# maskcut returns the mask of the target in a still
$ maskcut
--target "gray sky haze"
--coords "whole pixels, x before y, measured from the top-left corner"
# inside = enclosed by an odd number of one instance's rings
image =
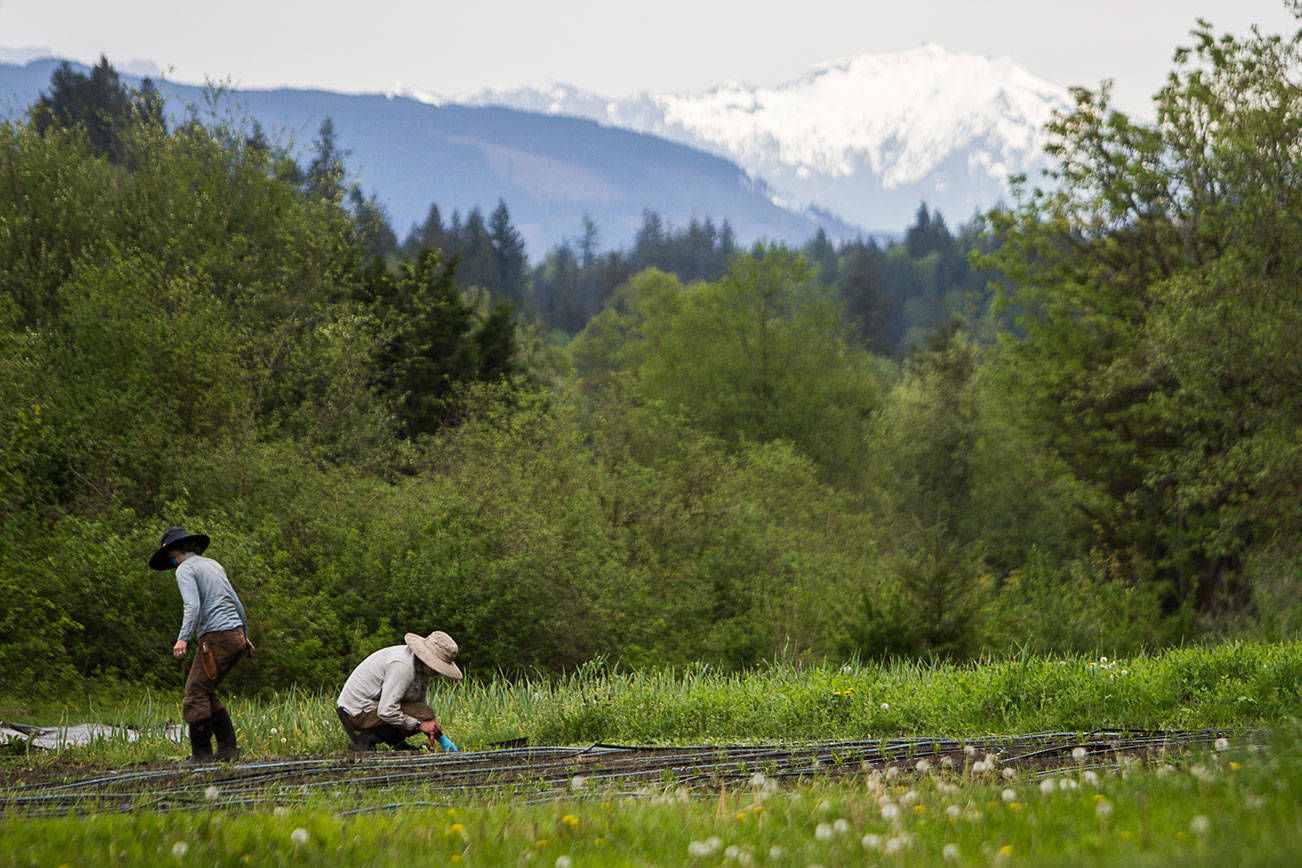
[[[1281,0],[805,0],[664,0],[630,3],[617,0],[387,0],[229,0],[199,3],[182,0],[0,0],[0,49],[43,48],[58,56],[93,63],[102,52],[121,70],[148,60],[177,82],[228,81],[238,87],[304,87],[356,92],[384,92],[399,83],[443,94],[556,81],[615,97],[636,92],[697,91],[727,80],[770,86],[800,76],[818,63],[858,54],[905,50],[930,41],[950,50],[1012,57],[1038,75],[1058,84],[1096,86],[1103,78],[1113,78],[1118,105],[1140,112],[1169,69],[1173,49],[1186,42],[1197,17],[1209,18],[1218,31],[1246,32],[1253,23],[1270,32],[1291,32],[1299,25]]]

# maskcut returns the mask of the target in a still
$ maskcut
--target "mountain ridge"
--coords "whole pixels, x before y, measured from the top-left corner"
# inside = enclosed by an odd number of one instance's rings
[[[957,221],[992,206],[1007,194],[1010,174],[1035,174],[1043,165],[1044,128],[1055,111],[1071,107],[1067,90],[1040,78],[1010,58],[951,52],[931,43],[901,53],[855,55],[821,63],[799,77],[771,88],[726,81],[698,93],[638,94],[613,99],[558,82],[523,88],[491,88],[447,97],[399,85],[395,91],[430,102],[509,106],[548,114],[586,117],[602,124],[644,132],[693,146],[732,160],[751,175],[766,182],[778,203],[795,208],[819,207],[864,227],[904,226],[922,199]]]

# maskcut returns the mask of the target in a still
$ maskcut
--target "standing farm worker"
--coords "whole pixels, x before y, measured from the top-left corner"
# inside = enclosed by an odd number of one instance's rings
[[[182,718],[188,724],[192,753],[188,761],[194,763],[211,762],[214,758],[211,740],[214,735],[217,742],[216,759],[233,762],[239,755],[235,732],[230,716],[216,694],[217,687],[241,657],[255,651],[247,635],[247,619],[244,608],[220,563],[203,555],[209,544],[209,536],[202,534],[187,534],[182,527],[171,527],[162,535],[160,547],[149,560],[150,567],[156,570],[175,569],[177,585],[184,605],[182,626],[171,653],[178,661],[184,658],[191,636],[197,639],[198,647],[185,684]]]
[[[337,713],[353,751],[373,751],[381,741],[398,750],[415,750],[405,740],[419,731],[429,736],[431,747],[435,739],[440,740],[445,750],[458,750],[445,734],[426,700],[426,687],[434,673],[459,681],[463,675],[454,661],[458,652],[458,645],[446,632],[436,631],[425,637],[411,632],[405,635],[405,644],[383,648],[369,655],[350,675],[337,699]]]

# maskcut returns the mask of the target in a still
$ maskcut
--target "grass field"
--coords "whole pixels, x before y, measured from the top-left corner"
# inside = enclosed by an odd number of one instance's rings
[[[439,689],[433,699],[454,739],[471,749],[508,736],[527,735],[533,743],[761,741],[916,734],[969,736],[1039,731],[1215,727],[1233,730],[1219,747],[1145,763],[1072,764],[1050,774],[974,775],[961,769],[873,768],[841,780],[775,785],[771,779],[729,789],[682,789],[668,781],[635,797],[585,788],[538,802],[500,796],[464,796],[416,787],[335,796],[328,792],[286,806],[271,796],[254,808],[222,808],[221,801],[164,814],[141,806],[127,813],[44,819],[0,816],[0,864],[257,864],[704,865],[733,864],[848,865],[879,861],[889,864],[1292,864],[1302,857],[1302,729],[1298,726],[1302,643],[1185,649],[1125,660],[1025,658],[960,666],[907,664],[809,668],[777,666],[738,676],[700,670],[683,673],[612,673],[595,666],[558,681],[468,683]],[[325,752],[343,747],[329,695],[296,693],[230,702],[251,758]],[[156,737],[132,744],[112,740],[48,755],[7,757],[7,773],[70,774],[180,757],[182,747]],[[143,724],[164,719],[174,698],[144,697],[115,708],[71,708],[77,719]]]

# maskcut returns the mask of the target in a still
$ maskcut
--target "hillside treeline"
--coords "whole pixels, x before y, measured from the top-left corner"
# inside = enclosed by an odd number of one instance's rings
[[[25,121],[0,125],[0,676],[12,691],[100,679],[171,684],[179,676],[168,654],[181,614],[173,577],[145,567],[161,531],[173,523],[206,533],[245,601],[260,657],[239,674],[248,688],[337,682],[365,653],[413,631],[448,630],[471,673],[557,671],[598,656],[629,665],[706,663],[735,668],[771,659],[965,655],[1012,648],[1113,653],[1227,633],[1290,634],[1301,624],[1302,416],[1298,346],[1302,344],[1302,95],[1289,78],[1302,56],[1297,40],[1218,37],[1201,26],[1144,123],[1111,109],[1107,91],[1084,91],[1051,129],[1052,181],[953,235],[925,206],[900,243],[737,248],[725,226],[658,227],[652,214],[634,251],[599,253],[595,226],[530,269],[524,255],[493,260],[520,280],[513,298],[463,244],[470,219],[428,220],[420,237],[387,247],[382,211],[348,183],[327,130],[305,166],[250,127],[196,114],[169,130],[150,90],[126,92],[107,65],[57,81]],[[490,252],[511,252],[509,216],[503,204],[486,223]]]

